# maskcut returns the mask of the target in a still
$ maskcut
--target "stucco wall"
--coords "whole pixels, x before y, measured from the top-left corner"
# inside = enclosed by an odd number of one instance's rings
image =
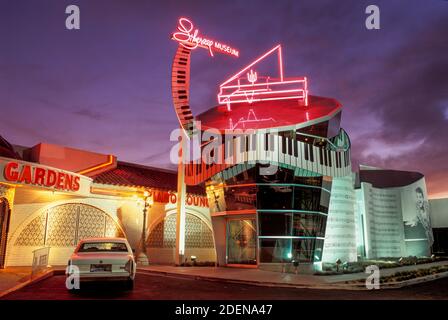
[[[132,248],[139,250],[143,223],[143,205],[132,197],[123,197],[91,195],[91,197],[82,198],[35,188],[17,188],[14,200],[14,206],[11,216],[6,259],[6,266],[25,266],[32,265],[33,251],[41,247],[16,245],[16,239],[32,220],[44,213],[47,209],[65,204],[83,204],[95,207],[105,213],[116,222],[127,238]],[[149,235],[154,226],[175,210],[175,204],[155,203],[149,211],[147,217],[147,235]],[[49,262],[52,265],[65,265],[75,246],[70,247],[51,247]],[[150,260],[159,263],[173,263],[174,249],[162,249],[149,252]],[[186,256],[196,255],[200,260],[214,261],[215,250],[203,250],[199,248],[186,251]],[[208,208],[203,208],[191,206],[187,206],[187,212],[193,213],[211,227]],[[7,190],[9,198],[14,190]]]
[[[431,199],[429,200],[430,210],[431,224],[433,228],[448,228],[448,198],[443,198],[445,199]]]

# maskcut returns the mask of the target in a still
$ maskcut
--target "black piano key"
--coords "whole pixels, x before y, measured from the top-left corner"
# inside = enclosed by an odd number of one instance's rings
[[[298,141],[296,140],[294,140],[294,146],[295,144],[294,153],[294,157],[298,157],[298,153],[299,145],[300,145]]]
[[[286,154],[286,137],[284,136],[282,136],[282,153],[285,154]]]
[[[288,143],[288,154],[291,155],[292,155],[292,139],[288,138],[290,139],[287,139]]]

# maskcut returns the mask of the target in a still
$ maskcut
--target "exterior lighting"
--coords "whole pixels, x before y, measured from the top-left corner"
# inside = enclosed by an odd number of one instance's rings
[[[141,251],[138,256],[137,258],[137,262],[141,265],[148,265],[149,263],[148,256],[147,258],[146,251],[146,227],[147,213],[153,204],[153,202],[152,193],[146,190],[143,193],[143,199],[137,199],[141,201],[143,200],[143,221],[142,225],[141,246]]]

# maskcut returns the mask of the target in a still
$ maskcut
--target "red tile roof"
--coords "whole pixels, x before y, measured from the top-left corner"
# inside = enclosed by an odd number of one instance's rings
[[[170,170],[146,166],[129,163],[118,161],[117,164],[117,168],[106,171],[92,177],[93,181],[96,183],[124,186],[137,187],[142,187],[162,189],[173,191],[177,191],[177,172]],[[201,186],[187,186],[187,192],[195,194],[205,194],[205,189]]]

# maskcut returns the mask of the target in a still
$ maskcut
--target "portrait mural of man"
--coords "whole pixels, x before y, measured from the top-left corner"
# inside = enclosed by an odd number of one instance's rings
[[[424,180],[419,180],[411,185],[403,191],[403,211],[404,233],[408,248],[414,247],[414,249],[421,248],[408,253],[416,254],[426,252],[425,256],[430,253],[429,250],[434,241],[429,212],[429,202],[428,202]]]

